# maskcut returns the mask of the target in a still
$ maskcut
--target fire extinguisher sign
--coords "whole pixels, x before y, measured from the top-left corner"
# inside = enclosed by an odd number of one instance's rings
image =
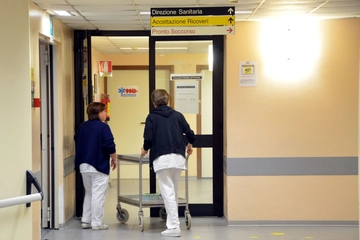
[[[99,76],[102,77],[112,77],[112,61],[100,61],[99,68]]]
[[[120,98],[127,97],[135,98],[139,96],[139,86],[135,86],[125,87],[122,86],[118,88],[118,93]]]

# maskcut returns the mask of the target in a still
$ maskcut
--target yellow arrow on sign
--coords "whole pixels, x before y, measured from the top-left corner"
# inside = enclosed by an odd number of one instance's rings
[[[184,17],[153,17],[150,19],[151,27],[156,27],[177,26],[234,26],[235,22],[235,16],[186,16]]]

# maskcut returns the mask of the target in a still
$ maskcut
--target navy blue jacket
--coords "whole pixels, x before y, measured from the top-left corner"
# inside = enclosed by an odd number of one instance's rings
[[[147,117],[145,126],[144,131],[144,142],[143,147],[145,151],[151,149],[149,158],[151,164],[158,157],[162,155],[173,153],[182,154],[185,158],[185,151],[187,143],[184,139],[183,135],[185,134],[188,142],[192,144],[195,140],[195,136],[189,125],[184,117],[180,112],[176,111],[168,106],[164,105],[157,107],[153,109]]]
[[[81,123],[74,137],[76,144],[75,167],[76,170],[80,170],[79,169],[80,164],[85,163],[92,165],[96,170],[105,174],[109,174],[110,170],[110,154],[115,153],[116,149],[113,136],[109,126],[105,123],[99,120],[88,120],[88,121]]]

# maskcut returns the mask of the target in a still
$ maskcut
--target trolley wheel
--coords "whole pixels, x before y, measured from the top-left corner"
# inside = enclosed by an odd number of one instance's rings
[[[185,220],[186,228],[189,229],[191,228],[191,217],[190,213],[186,213],[185,216]]]
[[[165,221],[167,218],[167,214],[165,208],[160,208],[159,213],[159,217],[160,215],[161,220]]]
[[[139,226],[142,233],[144,230],[144,220],[142,215],[139,215]]]
[[[116,214],[117,218],[120,223],[124,223],[128,221],[129,218],[129,214],[127,210],[125,209],[117,209],[118,211]]]

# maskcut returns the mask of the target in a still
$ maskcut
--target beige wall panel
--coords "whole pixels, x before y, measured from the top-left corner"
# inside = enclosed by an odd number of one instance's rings
[[[148,66],[149,64],[149,56],[146,54],[133,54],[135,55],[129,54],[103,54],[101,59],[99,60],[111,60],[113,66],[118,65],[123,65],[127,66],[136,65],[143,65]]]
[[[74,194],[74,183],[67,187],[63,180],[63,174],[64,164],[63,159],[74,155],[74,143],[73,139],[74,133],[74,100],[73,53],[73,30],[66,26],[57,19],[53,18],[54,42],[50,42],[50,19],[48,14],[40,10],[35,4],[29,3],[30,19],[30,26],[31,66],[34,70],[35,90],[35,97],[40,97],[39,66],[39,39],[53,45],[55,50],[54,53],[55,59],[54,63],[55,101],[55,122],[57,122],[57,127],[54,132],[57,136],[56,154],[55,158],[57,162],[56,173],[58,180],[58,186],[65,184],[64,187],[70,190],[63,195],[70,194]],[[32,126],[32,135],[33,139],[32,143],[33,161],[33,171],[39,171],[41,167],[40,134],[40,109],[33,109]],[[60,209],[71,209],[74,213],[74,204],[62,200],[63,205],[57,205]],[[64,210],[64,219],[59,219],[60,225],[74,214],[69,214]],[[60,194],[59,198],[67,198]]]
[[[208,61],[207,54],[169,54],[167,55],[157,55],[156,58],[156,64],[159,65],[173,65],[175,66],[174,71],[174,73],[179,74],[192,73],[196,73],[196,66],[199,65],[207,65]]]
[[[246,221],[277,220],[290,221],[294,220],[323,221],[357,221],[358,217],[357,205],[357,188],[358,190],[357,176],[253,176],[247,177],[227,177],[228,221]]]
[[[74,114],[75,110],[74,95],[74,79],[73,68],[74,64],[73,45],[73,30],[66,26],[57,19],[53,19],[54,31],[56,63],[55,61],[56,86],[57,102],[55,108],[57,118],[58,126],[55,130],[57,132],[58,140],[57,144],[58,154],[55,158],[57,158],[58,167],[57,168],[58,186],[64,185],[64,195],[59,194],[60,202],[59,207],[63,214],[63,219],[59,219],[59,224],[63,224],[72,217],[75,211],[75,207],[74,200],[72,201],[69,199],[75,196],[74,181],[64,180],[64,159],[71,157],[75,154],[73,137],[75,132],[74,133],[75,119]],[[62,202],[65,205],[61,205]]]
[[[42,10],[38,9],[36,5],[29,3],[30,19],[30,29],[31,29],[29,38],[31,43],[30,52],[31,50],[30,59],[31,69],[33,75],[34,85],[34,98],[40,98],[40,93],[39,70],[39,43],[38,45],[39,38],[39,34],[41,31],[41,24]],[[32,116],[32,171],[36,172],[41,170],[41,157],[40,134],[41,131],[40,126],[40,108],[31,108]]]
[[[32,235],[32,239],[41,239],[41,227],[40,229],[41,224],[41,220],[39,216],[41,216],[41,202],[39,201],[37,202],[35,202],[31,203],[31,207],[33,211],[32,222],[32,228],[33,232]]]
[[[3,118],[0,127],[0,150],[1,154],[0,163],[2,167],[0,169],[0,175],[2,180],[0,184],[0,200],[22,196],[26,193],[26,170],[32,169],[32,148],[31,144],[32,138],[32,125],[30,71],[30,54],[29,33],[30,29],[29,14],[29,5],[27,0],[11,1],[13,0],[1,0],[0,15],[1,28],[0,41],[0,64],[1,80],[0,78],[1,90],[0,99]],[[31,238],[39,228],[33,230],[32,222],[33,217],[36,213],[33,208],[26,208],[25,204],[0,209],[0,239],[22,240]]]
[[[357,137],[359,53],[360,19],[345,19],[343,20],[326,20],[313,23],[306,29],[299,29],[300,34],[295,37],[306,36],[302,43],[296,38],[291,38],[292,44],[288,48],[293,51],[299,48],[305,51],[305,56],[295,55],[289,60],[278,58],[284,48],[279,47],[283,44],[281,34],[277,34],[279,29],[274,28],[269,32],[268,26],[257,22],[236,22],[236,32],[241,34],[227,36],[226,46],[232,51],[227,51],[226,68],[227,73],[226,84],[226,125],[227,130],[226,151],[225,156],[230,157],[261,157],[310,156],[357,156]],[[239,61],[256,61],[258,65],[257,72],[258,85],[254,87],[239,87]],[[269,55],[265,50],[265,46],[267,51],[277,49],[278,53]],[[286,76],[288,67],[292,71]],[[287,30],[284,26],[281,30]],[[274,22],[272,27],[277,26]]]
[[[65,222],[75,215],[75,200],[76,198],[74,189],[75,183],[75,172],[71,173],[71,174],[64,178],[64,204],[65,202],[64,211],[64,216]]]
[[[43,36],[40,36],[43,16],[42,11],[35,5],[29,2],[30,22],[30,33],[29,37],[30,43],[30,63],[31,71],[33,75],[34,85],[34,98],[40,98],[39,63],[39,39],[43,40]],[[40,108],[31,108],[32,114],[32,170],[35,174],[35,172],[41,171],[41,153],[40,136],[41,132],[40,115]],[[41,215],[41,206],[40,202],[38,203],[32,203],[33,214],[32,221],[33,236],[32,234],[33,239],[40,239],[41,235],[41,229],[40,231],[41,221],[40,217]],[[38,179],[39,183],[42,179]]]
[[[60,140],[58,146],[63,155],[60,159],[64,159],[74,155],[75,151],[73,138],[74,134],[75,117],[74,116],[75,109],[74,92],[74,56],[73,51],[74,47],[73,42],[73,30],[66,26],[57,19],[53,19],[54,27],[54,39],[60,42],[56,42],[56,54],[58,58],[56,62],[56,76],[58,83],[57,82],[58,106],[58,117],[59,125],[58,134],[62,140]]]

